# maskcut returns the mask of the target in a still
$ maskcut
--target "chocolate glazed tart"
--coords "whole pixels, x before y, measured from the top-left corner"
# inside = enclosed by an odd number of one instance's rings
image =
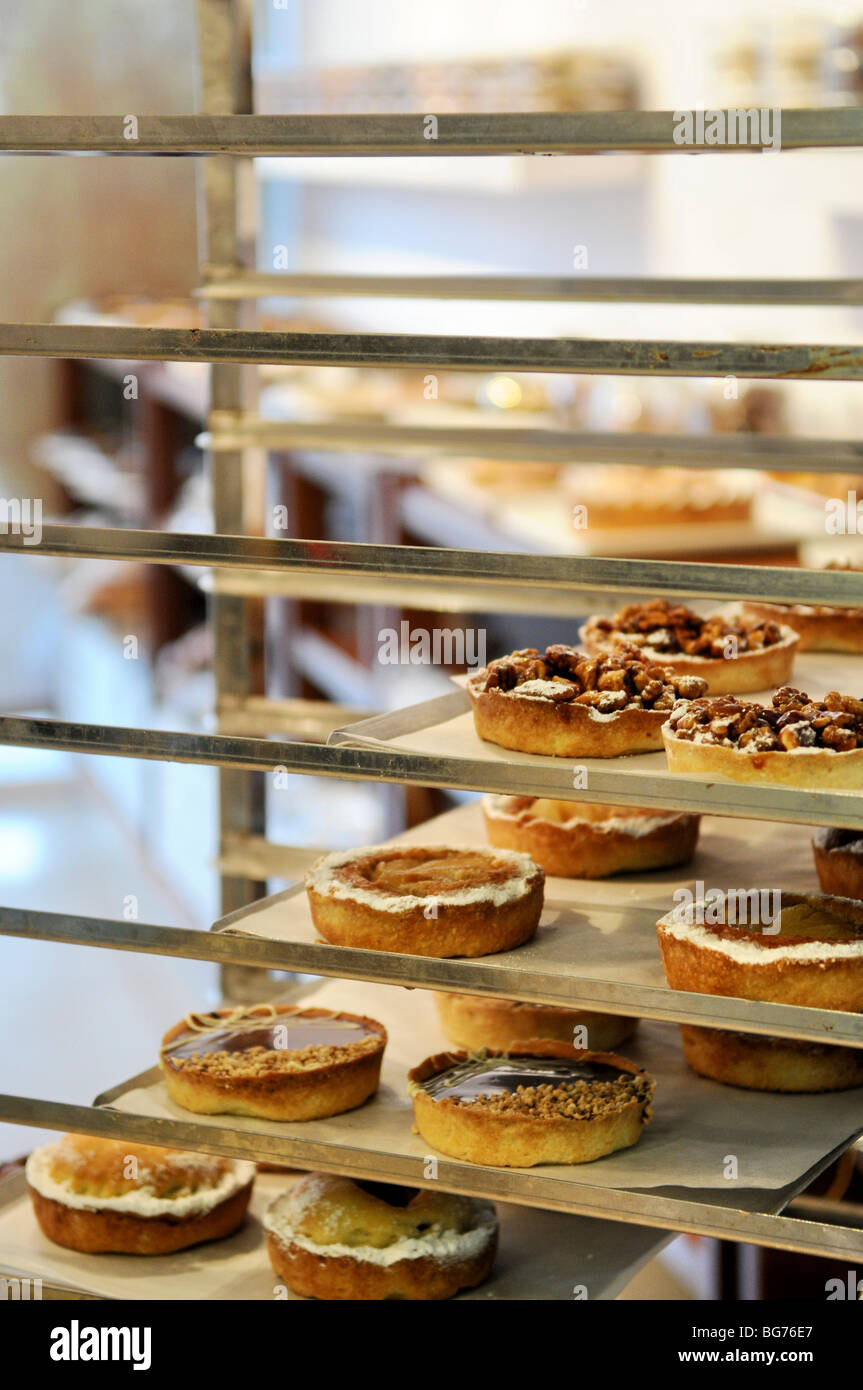
[[[335,1115],[359,1106],[376,1091],[387,1034],[382,1024],[368,1017],[322,1009],[302,1009],[284,1005],[264,1005],[189,1015],[163,1036],[159,1063],[171,1098],[181,1107],[198,1113],[250,1115],[269,1119],[302,1121]]]
[[[505,1167],[526,1167],[549,1163],[571,1164],[589,1162],[637,1142],[649,1117],[655,1083],[640,1067],[613,1053],[581,1051],[563,1042],[534,1040],[507,1053],[490,1050],[479,1054],[460,1052],[439,1054],[424,1060],[407,1075],[417,1126],[422,1137],[440,1152],[472,1163]]]

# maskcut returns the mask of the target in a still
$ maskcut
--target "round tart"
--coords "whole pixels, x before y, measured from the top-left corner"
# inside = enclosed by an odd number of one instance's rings
[[[859,900],[863,899],[863,830],[835,828],[822,828],[817,831],[813,839],[813,850],[816,869],[822,890],[826,893]]]
[[[543,657],[536,649],[526,649],[496,660],[470,677],[467,683],[477,734],[483,739],[514,751],[563,757],[609,757],[654,750],[662,745],[661,727],[677,700],[703,695],[707,683],[696,676],[681,676],[645,660],[634,648],[622,648],[619,652],[592,657],[569,646],[555,645],[547,648]]]
[[[253,1163],[130,1142],[67,1134],[59,1140],[33,1151],[26,1162],[26,1175],[35,1216],[44,1235],[54,1243],[83,1253],[167,1254],[232,1234],[244,1223],[256,1170]]]
[[[692,1069],[701,1075],[723,1083],[753,1090],[792,1093],[809,1093],[842,1090],[863,1085],[863,1050],[859,1049],[745,1034],[716,1029],[681,1025],[680,1030],[685,1058]]]
[[[657,930],[667,982],[673,989],[853,1012],[863,1012],[863,903],[839,897],[768,891],[766,902],[756,890],[709,895],[705,900],[679,906],[658,921]]]
[[[508,1167],[526,1167],[548,1163],[586,1163],[636,1143],[650,1117],[650,1105],[655,1084],[643,1069],[613,1053],[578,1050],[563,1042],[535,1040],[506,1052],[492,1050],[475,1056],[463,1051],[429,1057],[409,1072],[408,1078],[417,1126],[422,1137],[440,1152],[472,1163]]]
[[[619,465],[613,468],[590,466],[571,466],[563,472],[563,484],[572,501],[586,506],[591,530],[615,527],[660,528],[698,524],[749,521],[752,510],[752,489],[732,470],[710,470],[709,474],[686,468]]]
[[[743,605],[744,617],[760,622],[775,622],[789,625],[799,636],[799,651],[814,650],[858,653],[863,652],[863,612],[858,608],[840,608],[828,605],[783,604],[746,601]],[[862,567],[848,563],[832,562],[824,568],[831,571],[857,571]]]
[[[238,1114],[281,1120],[301,1121],[335,1115],[362,1105],[377,1089],[387,1034],[384,1026],[371,1018],[323,1009],[302,1009],[290,1006],[259,1005],[188,1015],[163,1037],[159,1063],[171,1098],[184,1109],[204,1114]]]
[[[747,693],[780,686],[790,678],[799,637],[792,627],[770,620],[726,618],[716,614],[705,619],[683,605],[660,597],[649,602],[626,605],[610,618],[593,615],[579,633],[585,648],[593,654],[634,646],[650,661],[660,663],[678,673],[700,676],[707,682],[706,694]]]
[[[543,899],[545,873],[525,854],[504,850],[455,848],[442,846],[387,845],[325,855],[317,861],[305,879],[313,923],[322,937],[333,944],[435,957],[479,956],[510,949],[530,939],[538,927]]]
[[[482,807],[487,834],[491,845],[526,852],[552,876],[597,879],[620,873],[658,869],[688,862],[694,854],[699,832],[700,816],[674,812],[663,812],[590,803],[518,796],[490,795],[483,798]]]
[[[304,1297],[335,1301],[442,1300],[481,1283],[491,1271],[497,1247],[498,1225],[494,1207],[487,1202],[428,1189],[416,1190],[311,1172],[271,1203],[263,1218],[272,1268],[292,1292]]]
[[[732,695],[697,699],[675,706],[663,731],[669,772],[714,776],[721,775],[740,782],[762,781],[782,785],[855,789],[863,787],[863,701],[831,691],[822,701],[812,700],[805,693],[786,687],[774,693],[771,707],[743,701]]]
[[[435,998],[442,1027],[452,1042],[472,1052],[484,1048],[506,1051],[532,1039],[552,1039],[571,1044],[578,1044],[594,1051],[613,1049],[634,1033],[638,1019],[521,1001],[513,1001],[474,995],[436,992]]]

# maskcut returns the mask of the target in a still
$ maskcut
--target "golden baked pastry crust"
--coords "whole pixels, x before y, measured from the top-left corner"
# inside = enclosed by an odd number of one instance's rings
[[[551,1039],[572,1044],[575,1028],[586,1028],[588,1047],[594,1051],[610,1051],[631,1036],[637,1027],[638,1020],[630,1017],[466,994],[435,992],[435,998],[442,1026],[452,1042],[469,1051],[484,1049],[506,1052],[532,1039]]]
[[[782,622],[799,634],[799,651],[827,651],[857,653],[863,652],[863,611],[856,609],[842,609],[821,605],[816,606],[772,604],[747,600],[743,606],[744,615],[755,619]]]
[[[611,757],[653,750],[661,746],[661,728],[676,699],[703,694],[707,683],[696,677],[684,676],[642,659],[633,648],[594,657],[559,643],[546,648],[544,655],[530,648],[496,660],[469,678],[467,687],[478,737],[511,750],[557,757]]]
[[[341,1176],[312,1173],[306,1175],[270,1207],[265,1218],[268,1250],[274,1271],[296,1295],[330,1301],[403,1299],[425,1301],[446,1299],[483,1281],[491,1271],[496,1252],[498,1227],[491,1207],[474,1199],[429,1189],[417,1191],[404,1205],[392,1206],[376,1183],[367,1187]],[[464,1254],[450,1250],[444,1254],[416,1254],[384,1264],[362,1257],[361,1251],[392,1250],[396,1243],[428,1240],[430,1252],[434,1249],[434,1236],[443,1232],[455,1236],[476,1232]],[[281,1207],[288,1225],[271,1215]],[[345,1246],[357,1248],[357,1256],[351,1255]],[[340,1253],[327,1254],[328,1245]],[[308,1249],[302,1238],[317,1248]]]
[[[167,1254],[234,1233],[245,1219],[254,1180],[254,1169],[250,1164],[239,1170],[230,1159],[127,1141],[70,1134],[36,1151],[28,1162],[28,1188],[36,1220],[47,1238],[59,1245],[85,1253]],[[116,1209],[110,1203],[139,1194],[149,1202],[163,1205],[200,1191],[204,1199],[227,1180],[231,1190],[219,1201],[212,1200],[199,1212],[163,1211],[151,1214]],[[39,1190],[49,1178],[52,1190],[64,1189],[69,1200]],[[94,1204],[89,1206],[74,1206],[75,1199]],[[242,1181],[246,1170],[252,1172],[247,1182]],[[30,1166],[38,1161],[38,1171]]]
[[[338,853],[318,860],[305,880],[312,918],[319,935],[332,944],[439,958],[480,956],[515,948],[535,935],[542,909],[545,873],[524,855],[480,849],[392,845],[356,851],[352,857]],[[378,902],[374,889],[381,881],[385,886]]]
[[[792,1093],[810,1093],[843,1090],[863,1085],[863,1050],[732,1032],[681,1024],[680,1029],[684,1055],[691,1068],[699,1074],[723,1083],[753,1090]]]
[[[616,1054],[581,1050],[554,1040],[534,1040],[506,1053],[488,1050],[488,1058],[557,1058],[610,1065],[622,1072],[644,1079],[646,1094],[642,1100],[633,1098],[615,1110],[586,1119],[555,1116],[498,1113],[450,1099],[435,1100],[423,1088],[423,1083],[470,1057],[465,1051],[432,1055],[407,1073],[417,1127],[424,1140],[444,1154],[479,1165],[509,1167],[528,1167],[546,1163],[571,1164],[589,1162],[637,1142],[650,1116],[650,1103],[654,1082],[641,1068]]]
[[[819,829],[813,839],[813,850],[815,865],[822,891],[828,894],[863,901],[863,830]]]
[[[706,694],[751,693],[784,685],[790,677],[800,637],[793,628],[771,619],[740,620],[716,615],[705,619],[683,605],[662,598],[625,606],[610,619],[595,615],[580,629],[579,636],[586,650],[593,654],[613,652],[629,645],[635,646],[646,660],[662,665],[679,674],[699,676],[707,682]],[[714,650],[733,638],[739,644],[735,657]],[[651,635],[655,631],[662,634],[656,647],[651,645]],[[663,640],[671,644],[668,651],[662,647]]]
[[[818,937],[783,938],[782,930],[769,937],[757,930],[728,926],[722,931],[701,927],[684,934],[672,934],[681,915],[675,910],[658,921],[657,931],[667,982],[673,988],[692,992],[855,1012],[863,1012],[863,953],[831,956],[829,942],[825,942],[819,958],[807,958],[806,949]],[[782,892],[782,911],[797,906],[833,914],[848,923],[849,940],[863,942],[863,903],[825,895],[807,895]],[[723,941],[744,941],[749,951],[758,950],[760,960],[737,959],[721,948]],[[798,948],[797,956],[778,953],[792,950]],[[701,931],[708,931],[710,940],[704,940]]]
[[[496,795],[483,797],[482,808],[488,840],[495,846],[526,852],[552,876],[597,879],[621,873],[646,871],[685,863],[694,856],[701,817],[684,813],[644,811],[626,807],[601,806],[595,803],[563,802],[526,797]],[[645,818],[651,818],[651,827],[646,829]]]
[[[247,1071],[235,1070],[231,1075],[217,1075],[193,1064],[178,1068],[163,1051],[189,1031],[186,1019],[165,1033],[160,1054],[160,1065],[170,1097],[181,1107],[196,1113],[250,1115],[270,1119],[300,1121],[326,1117],[359,1107],[377,1090],[387,1034],[383,1025],[368,1017],[322,1009],[302,1009],[289,1005],[265,1006],[242,1010],[243,1019],[252,1029],[257,1021],[287,1024],[312,1020],[348,1022],[363,1030],[360,1042],[330,1048],[332,1056],[295,1071],[261,1070],[252,1065]],[[236,1021],[237,1010],[223,1009],[204,1016],[215,1020]],[[220,1032],[218,1023],[212,1031]]]
[[[721,776],[740,782],[761,781],[779,785],[855,789],[863,787],[863,700],[830,691],[823,700],[812,700],[803,692],[786,687],[774,692],[770,706],[740,700],[734,695],[696,699],[676,705],[662,731],[669,772]]]
[[[234,1233],[244,1223],[253,1185],[250,1181],[246,1186],[206,1213],[177,1219],[150,1217],[145,1218],[104,1209],[95,1211],[69,1207],[59,1201],[45,1197],[31,1186],[29,1192],[36,1219],[45,1236],[56,1244],[84,1253],[118,1253],[148,1255],[170,1254],[204,1242],[223,1238]]]

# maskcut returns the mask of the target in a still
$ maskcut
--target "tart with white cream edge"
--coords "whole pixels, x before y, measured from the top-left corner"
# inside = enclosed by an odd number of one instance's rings
[[[527,852],[551,876],[597,879],[620,873],[651,870],[682,864],[692,859],[697,843],[700,819],[697,815],[604,805],[598,803],[515,796],[490,795],[483,798],[482,808],[487,834],[491,845]]]
[[[35,1216],[45,1236],[56,1244],[85,1253],[167,1254],[234,1233],[244,1222],[255,1175],[254,1163],[131,1142],[69,1134],[32,1152],[26,1163],[26,1176]]]
[[[307,1173],[270,1205],[263,1217],[272,1269],[294,1294],[331,1301],[442,1300],[481,1283],[491,1271],[497,1247],[498,1223],[494,1207],[488,1202],[431,1189],[402,1188],[327,1174]]]
[[[329,854],[316,861],[305,880],[314,925],[326,941],[339,945],[436,957],[477,956],[514,948],[534,935],[541,915],[545,873],[528,855],[507,850],[392,844]]]
[[[863,903],[830,895],[808,895],[768,890],[766,896],[756,891],[713,891],[700,901],[679,905],[656,924],[667,983],[675,989],[815,1008],[863,1012]],[[685,1056],[693,1069],[714,1079],[749,1088],[780,1091],[833,1090],[863,1084],[863,1056],[855,1049],[688,1026],[680,1027]]]

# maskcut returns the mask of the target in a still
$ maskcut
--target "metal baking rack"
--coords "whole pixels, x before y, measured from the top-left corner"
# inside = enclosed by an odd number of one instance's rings
[[[345,599],[362,603],[365,583],[403,596],[407,587],[466,607],[528,587],[540,610],[581,612],[595,595],[664,593],[724,599],[746,597],[863,607],[863,575],[728,565],[606,560],[268,539],[245,534],[243,466],[248,448],[314,445],[336,451],[361,444],[401,456],[418,450],[503,457],[582,458],[617,463],[860,471],[863,446],[855,440],[757,439],[577,434],[564,431],[498,431],[270,422],[255,414],[253,364],[278,363],[584,373],[798,379],[863,380],[863,346],[705,343],[259,331],[246,326],[244,313],[260,296],[334,293],[728,304],[862,305],[863,281],[747,281],[492,277],[424,279],[264,275],[243,266],[239,225],[241,163],[257,156],[596,157],[620,153],[718,155],[729,147],[695,149],[674,143],[672,112],[440,115],[433,140],[422,115],[259,117],[248,112],[249,72],[239,0],[197,0],[201,47],[201,114],[139,117],[132,139],[126,117],[1,116],[0,151],[44,154],[199,155],[205,228],[201,292],[209,323],[202,331],[67,324],[0,324],[0,355],[210,362],[211,404],[207,435],[215,514],[214,536],[46,525],[41,546],[30,548],[11,532],[0,535],[1,550],[196,565],[214,569],[212,616],[215,632],[218,733],[200,735],[16,717],[0,718],[0,742],[113,756],[207,763],[220,768],[222,910],[229,914],[265,892],[264,876],[281,849],[266,839],[263,784],[267,768],[361,780],[516,789],[519,777],[503,768],[486,781],[419,757],[326,744],[332,719],[314,702],[274,702],[273,718],[293,741],[292,717],[299,722],[296,742],[233,733],[246,710],[262,725],[267,704],[251,685],[249,594],[285,593],[286,579],[351,579]],[[298,957],[235,937],[2,908],[0,933],[223,961],[227,993],[249,999],[260,987],[260,966],[302,964]],[[863,1233],[848,1229],[835,1206],[833,1224],[726,1209],[676,1197],[645,1202],[637,1193],[619,1193],[603,1216],[783,1248],[863,1259]],[[159,1121],[111,1110],[0,1096],[0,1121],[158,1141],[218,1152],[257,1152],[255,1142],[228,1127]],[[454,1186],[560,1210],[597,1211],[578,1182],[539,1185],[531,1174],[479,1168],[452,1177]],[[783,111],[782,159],[797,149],[863,147],[863,108]],[[423,1182],[371,1149],[355,1161],[309,1137],[279,1151],[342,1172],[389,1174],[395,1182]],[[795,820],[830,802],[829,794],[786,794],[772,799],[775,820]],[[771,789],[739,787],[725,814],[763,816],[771,809]],[[557,789],[557,796],[602,799],[628,776],[622,767],[586,790]],[[713,810],[708,790],[686,784],[688,808]],[[416,983],[431,986],[433,973],[417,968]]]

